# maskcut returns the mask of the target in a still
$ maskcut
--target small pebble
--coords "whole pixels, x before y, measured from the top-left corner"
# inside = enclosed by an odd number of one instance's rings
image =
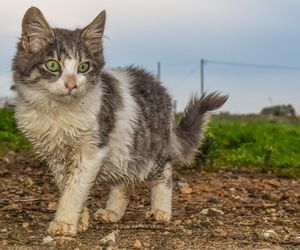
[[[182,220],[175,220],[173,224],[176,226],[181,224],[182,222]]]
[[[193,190],[191,190],[193,189],[187,186],[183,186],[185,187],[180,188],[180,192],[183,194],[188,194],[192,193]]]
[[[58,203],[56,202],[49,202],[47,208],[47,209],[51,211],[55,211],[57,208]]]
[[[112,232],[100,240],[100,244],[102,245],[106,245],[110,243],[110,242],[115,243],[116,241],[116,237],[117,231],[112,231]]]
[[[22,224],[23,228],[27,229],[29,227],[29,223],[25,222]]]
[[[224,212],[221,210],[214,208],[206,208],[208,209],[203,209],[200,213],[200,214],[205,215],[211,216],[216,215],[224,215]]]
[[[44,237],[43,240],[43,244],[47,244],[53,241],[54,239],[50,236],[46,236],[48,237]]]
[[[273,230],[267,230],[262,233],[263,238],[267,240],[268,239],[278,239],[278,234]]]
[[[136,240],[133,245],[133,247],[137,249],[141,249],[142,247],[142,243],[138,240]]]
[[[12,203],[10,204],[5,206],[0,210],[5,211],[14,211],[12,210],[22,211],[22,205],[20,204]]]

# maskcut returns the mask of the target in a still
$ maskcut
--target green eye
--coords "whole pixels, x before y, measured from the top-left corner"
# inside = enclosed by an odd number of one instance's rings
[[[45,64],[47,69],[52,72],[55,72],[60,71],[60,65],[57,61],[53,60],[48,60]]]
[[[78,70],[80,73],[84,73],[88,71],[89,69],[89,63],[88,62],[84,62],[82,63],[78,66]]]

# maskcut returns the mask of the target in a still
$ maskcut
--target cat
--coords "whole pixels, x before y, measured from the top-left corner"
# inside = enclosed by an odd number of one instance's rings
[[[176,160],[188,159],[196,151],[206,127],[210,112],[219,108],[225,103],[228,97],[216,92],[199,97],[193,96],[189,102],[180,123],[176,125],[172,108],[170,95],[157,78],[143,69],[132,66],[115,69],[106,69],[103,51],[103,35],[106,17],[104,10],[85,28],[72,31],[58,28],[51,28],[40,10],[35,7],[30,7],[25,14],[22,23],[22,33],[12,65],[15,87],[17,92],[15,114],[18,127],[31,142],[38,156],[47,161],[60,193],[60,198],[55,216],[47,231],[51,236],[75,236],[78,231],[87,230],[88,215],[84,205],[93,184],[96,180],[110,185],[111,189],[105,209],[98,209],[93,217],[102,223],[117,222],[123,217],[128,203],[128,193],[130,188],[141,182],[148,181],[151,185],[151,209],[146,213],[146,217],[165,223],[171,219],[172,180],[172,163]]]

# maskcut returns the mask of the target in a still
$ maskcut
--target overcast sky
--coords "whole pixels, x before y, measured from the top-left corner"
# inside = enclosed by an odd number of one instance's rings
[[[21,20],[26,10],[31,6],[35,6],[41,9],[49,23],[54,27],[73,28],[86,26],[101,10],[106,9],[107,13],[106,37],[104,42],[107,67],[123,66],[131,64],[142,66],[156,74],[156,63],[161,60],[162,68],[162,80],[174,99],[178,100],[178,109],[182,110],[190,95],[200,89],[200,75],[199,68],[200,58],[225,61],[292,66],[300,66],[300,0],[292,0],[162,0],[88,0],[82,1],[58,0],[46,1],[30,0],[0,0],[0,96],[8,95],[11,82],[11,60],[15,51],[15,45],[21,32]],[[228,103],[224,106],[223,110],[240,113],[247,112],[259,112],[262,107],[272,104],[293,104],[300,113],[300,71],[235,67],[207,63],[205,67],[205,90],[219,90],[230,95]]]

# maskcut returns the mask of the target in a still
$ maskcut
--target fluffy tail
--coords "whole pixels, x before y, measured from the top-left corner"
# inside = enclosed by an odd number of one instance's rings
[[[206,95],[205,94],[199,98],[198,96],[193,96],[186,107],[184,113],[184,115],[179,124],[176,128],[175,133],[177,137],[177,158],[188,159],[190,155],[196,151],[199,145],[201,139],[205,131],[207,123],[209,119],[208,112],[216,110],[222,106],[227,100],[229,96],[223,96],[216,92]]]

